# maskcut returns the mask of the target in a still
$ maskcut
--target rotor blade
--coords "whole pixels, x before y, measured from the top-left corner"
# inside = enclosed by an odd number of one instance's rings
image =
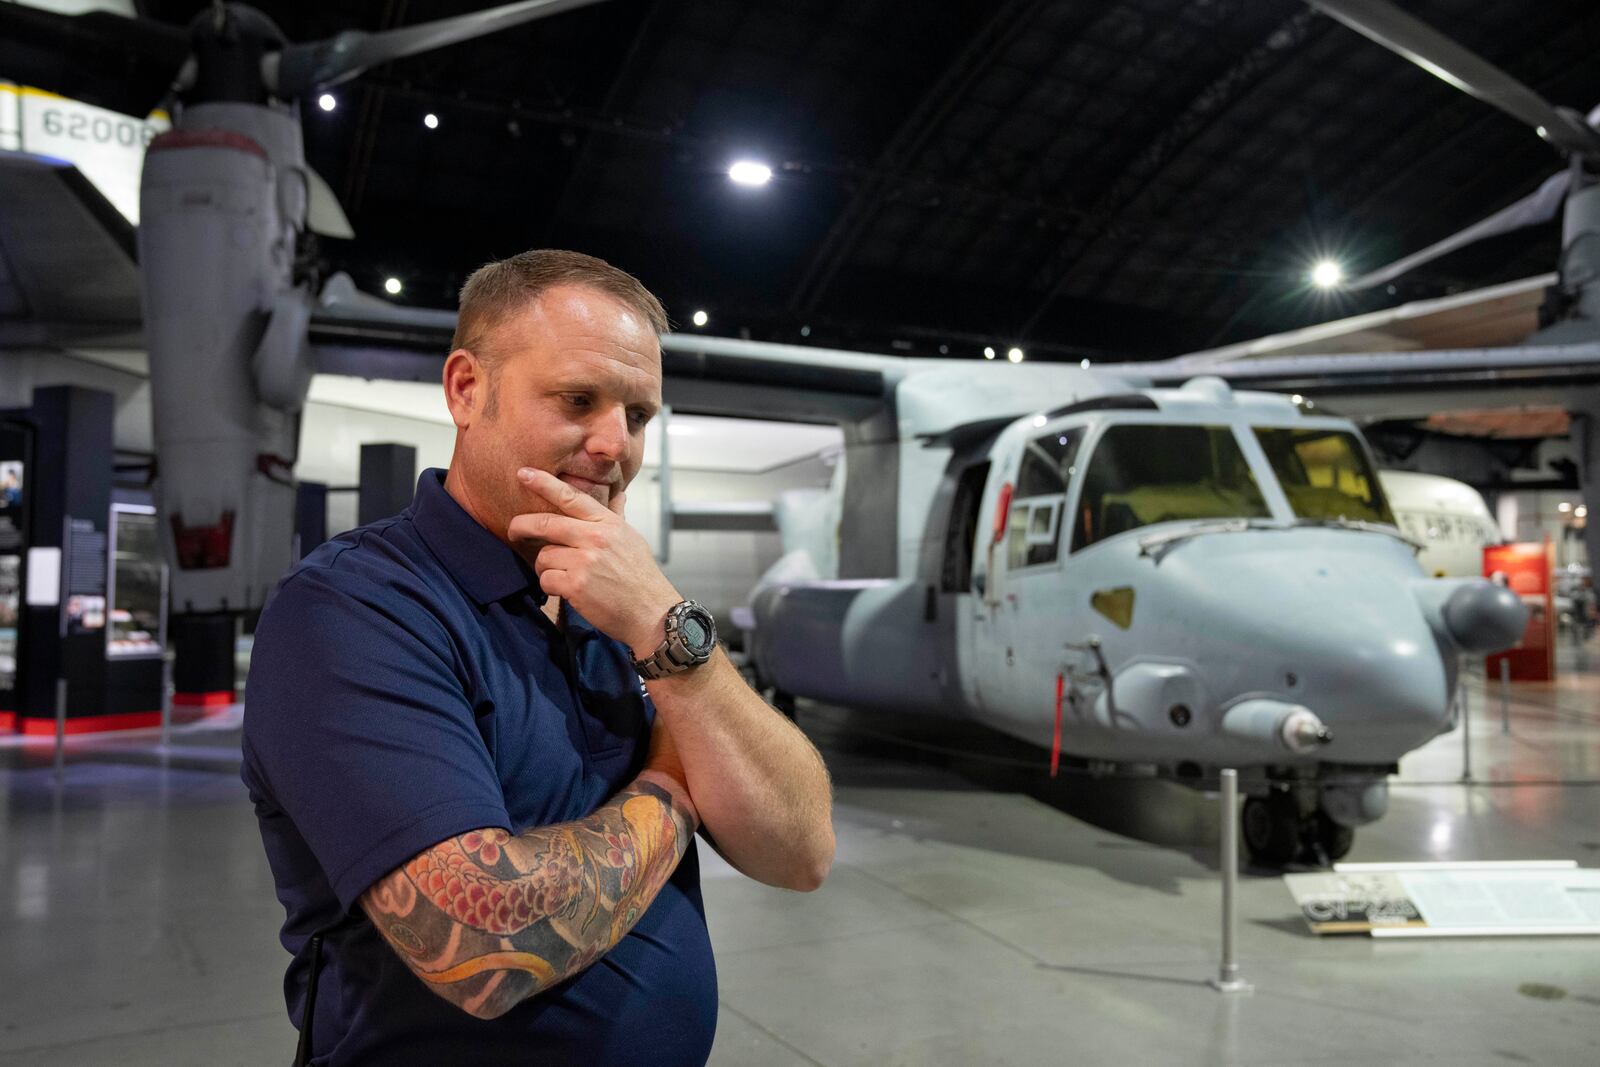
[[[292,45],[267,58],[262,69],[267,86],[281,97],[291,98],[344,81],[377,64],[428,51],[503,30],[519,24],[595,3],[600,0],[526,0],[486,10],[377,33],[350,31],[322,41]]]
[[[355,235],[352,227],[336,196],[321,175],[311,168],[306,167],[308,203],[306,227],[318,235],[343,239],[352,239]]]
[[[1480,240],[1520,228],[1545,222],[1554,216],[1567,192],[1571,178],[1570,170],[1563,170],[1547,179],[1532,193],[1497,212],[1427,248],[1344,283],[1342,288],[1353,291],[1365,289],[1388,282],[1417,267]]]
[[[1431,27],[1398,9],[1386,0],[1307,0],[1311,5],[1378,44],[1407,59],[1455,87],[1522,121],[1558,147],[1589,156],[1600,156],[1600,135],[1576,116],[1556,108],[1523,83]]]

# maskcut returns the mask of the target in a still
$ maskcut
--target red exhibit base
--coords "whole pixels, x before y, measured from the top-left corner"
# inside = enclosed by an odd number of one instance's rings
[[[157,728],[161,723],[161,711],[155,711],[67,717],[64,724],[64,734],[79,735]],[[53,737],[56,732],[56,719],[21,715],[13,712],[0,713],[0,734],[19,733],[27,737]],[[176,698],[171,722],[176,725],[189,724],[220,715],[232,702],[230,693],[227,700],[190,701],[180,712]],[[200,694],[209,697],[213,694]]]
[[[142,729],[159,726],[162,714],[158,711],[69,717],[64,721],[64,733],[69,735]],[[21,717],[19,732],[26,736],[55,736],[57,724],[55,718]]]
[[[204,692],[174,692],[173,701],[174,706],[213,708],[228,705],[234,702],[234,694],[230,689]]]

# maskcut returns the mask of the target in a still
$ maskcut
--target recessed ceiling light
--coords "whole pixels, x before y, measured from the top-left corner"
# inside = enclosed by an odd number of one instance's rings
[[[706,325],[709,319],[708,313],[704,310],[696,310],[692,316],[692,321],[695,326],[702,327]]]
[[[436,114],[430,112],[426,114],[423,119],[424,125],[429,129],[436,129],[439,125],[439,120]]]
[[[755,187],[763,186],[769,183],[773,175],[771,167],[759,162],[748,160],[741,160],[733,163],[727,172],[730,179],[737,184]]]
[[[1007,360],[1013,364],[1022,362],[1024,358],[1024,354],[1022,349],[1018,347],[1010,347],[1007,352]]]
[[[337,103],[336,97],[329,93],[322,93],[318,99],[318,105],[323,111],[328,112],[335,110]]]
[[[986,346],[983,350],[983,355],[986,360],[992,360],[996,357],[995,349],[991,346]]]
[[[401,292],[403,287],[401,280],[396,277],[388,277],[384,283],[384,287],[386,292],[392,295],[397,295]]]
[[[1091,365],[1091,361],[1087,358],[1085,358],[1080,361],[1080,367],[1083,369],[1089,369]]]
[[[1557,506],[1558,512],[1565,514],[1572,510],[1572,505],[1568,502],[1560,502]]]
[[[1319,288],[1330,289],[1337,287],[1343,282],[1345,275],[1341,265],[1330,259],[1324,259],[1315,264],[1310,273],[1310,277],[1312,284]]]

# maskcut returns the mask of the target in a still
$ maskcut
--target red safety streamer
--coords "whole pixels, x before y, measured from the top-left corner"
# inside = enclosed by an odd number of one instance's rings
[[[1058,674],[1056,681],[1054,729],[1050,770],[1050,774],[1052,778],[1057,776],[1059,765],[1061,745],[1061,731],[1064,689],[1064,674]]]

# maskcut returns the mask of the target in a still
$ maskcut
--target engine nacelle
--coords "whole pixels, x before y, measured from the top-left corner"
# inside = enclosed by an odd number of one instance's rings
[[[942,629],[927,617],[926,585],[888,578],[769,585],[757,593],[753,603],[755,626],[750,645],[761,681],[787,692],[820,700],[885,710],[950,715],[961,705],[954,692],[955,670],[942,649]]]

